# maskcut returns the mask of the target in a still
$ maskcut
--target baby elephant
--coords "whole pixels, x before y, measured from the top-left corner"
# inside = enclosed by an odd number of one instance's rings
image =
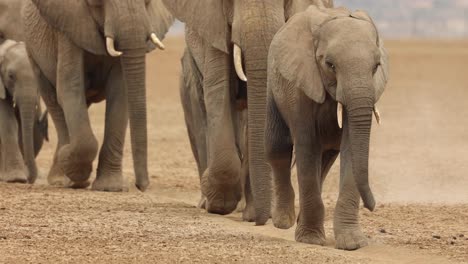
[[[10,40],[5,40],[0,33],[0,181],[26,183],[34,183],[37,177],[37,169],[35,161],[35,157],[38,153],[42,145],[44,139],[48,140],[47,131],[47,113],[41,113],[37,76],[33,67],[30,62],[24,43]]]
[[[273,222],[276,227],[285,229],[293,226],[295,220],[294,193],[290,177],[291,160],[294,146],[296,158],[299,188],[300,208],[295,235],[298,242],[322,245],[325,243],[324,222],[324,206],[321,196],[322,185],[326,176],[339,153],[341,153],[340,191],[334,217],[334,230],[337,249],[353,250],[365,246],[369,243],[366,237],[361,231],[358,218],[359,203],[361,197],[365,207],[371,211],[375,209],[375,202],[368,181],[369,144],[373,112],[380,123],[380,117],[375,106],[385,88],[388,73],[387,56],[375,26],[370,17],[365,13],[360,11],[352,13],[345,9],[325,9],[312,6],[307,10],[295,16],[281,29],[272,42],[269,59],[268,102],[267,108],[266,147],[268,161],[272,168],[275,193],[274,197]]]

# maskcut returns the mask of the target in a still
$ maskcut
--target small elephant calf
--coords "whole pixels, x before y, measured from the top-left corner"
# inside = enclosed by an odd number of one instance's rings
[[[329,9],[310,6],[307,11],[297,14],[278,32],[272,43],[269,56],[269,67],[267,115],[265,140],[268,161],[272,168],[274,189],[274,205],[272,214],[274,225],[279,228],[291,228],[295,221],[294,193],[290,177],[291,160],[294,146],[296,155],[300,202],[300,209],[295,236],[297,241],[306,243],[322,245],[325,243],[324,221],[324,206],[321,196],[322,184],[337,156],[341,153],[340,191],[334,217],[334,230],[337,249],[353,250],[368,245],[367,238],[361,231],[358,219],[359,202],[361,197],[365,207],[371,211],[375,209],[375,201],[368,182],[369,144],[373,113],[380,122],[375,105],[381,96],[387,83],[388,68],[387,55],[374,23],[366,13],[359,11],[354,13],[342,8],[338,9]]]
[[[47,118],[47,112],[42,113],[40,105],[40,101],[36,71],[30,62],[24,43],[4,39],[0,32],[0,181],[26,183],[34,183],[37,177],[37,169],[35,159],[41,148],[44,140],[48,140],[47,129],[48,125]]]

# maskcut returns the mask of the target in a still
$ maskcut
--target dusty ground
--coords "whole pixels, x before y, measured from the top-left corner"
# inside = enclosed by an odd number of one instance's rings
[[[38,160],[42,175],[36,186],[0,184],[0,263],[41,263],[60,262],[83,263],[147,263],[226,263],[231,262],[254,263],[433,263],[468,262],[468,135],[468,108],[466,101],[468,94],[468,41],[438,42],[422,41],[386,42],[391,56],[391,82],[379,105],[383,118],[383,125],[374,129],[371,153],[371,182],[380,204],[375,214],[362,210],[362,221],[365,231],[373,240],[372,246],[353,252],[333,250],[332,215],[336,195],[338,166],[334,167],[327,181],[324,196],[328,208],[326,225],[329,242],[327,247],[317,247],[294,242],[293,229],[285,231],[273,228],[271,224],[260,228],[240,221],[239,213],[224,217],[211,215],[195,208],[198,197],[198,176],[189,146],[178,96],[179,60],[184,44],[180,39],[170,39],[166,41],[167,51],[150,55],[148,74],[150,110],[150,171],[153,182],[150,190],[142,195],[132,187],[129,193],[98,193],[87,190],[72,190],[47,187],[45,177],[52,158],[55,141],[54,128],[51,129],[51,142],[45,146]],[[91,108],[94,131],[99,138],[103,138],[103,104]],[[126,147],[125,174],[132,186],[133,176],[130,150]]]

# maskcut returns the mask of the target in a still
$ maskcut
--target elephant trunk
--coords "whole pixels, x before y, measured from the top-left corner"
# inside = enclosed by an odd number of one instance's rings
[[[352,161],[353,174],[355,179],[356,186],[364,203],[364,207],[372,211],[375,209],[375,200],[369,185],[368,173],[369,169],[368,163],[369,161],[369,148],[374,100],[372,96],[348,96],[350,103],[345,105],[348,116],[348,123],[350,146]],[[351,90],[357,91],[360,95],[362,90],[371,90],[366,88],[355,88]]]
[[[147,113],[146,98],[145,75],[145,66],[146,62],[145,57],[146,51],[145,47],[140,49],[124,50],[121,59],[122,68],[127,90],[128,106],[129,119],[130,123],[131,142],[134,166],[136,178],[136,186],[140,191],[145,191],[149,184],[148,174],[147,135]]]
[[[243,1],[244,15],[242,19],[242,27],[245,33],[240,41],[245,53],[244,61],[248,82],[247,81],[248,99],[248,144],[250,172],[250,176],[256,214],[256,225],[264,225],[270,217],[272,191],[270,169],[266,161],[266,156],[264,142],[264,135],[266,115],[267,73],[267,62],[269,47],[273,38],[276,33],[284,23],[284,4],[280,1],[259,0]]]
[[[34,96],[28,95],[23,96],[18,96],[17,103],[21,120],[21,131],[22,147],[23,157],[29,173],[28,180],[29,183],[35,183],[38,174],[35,159],[34,136],[34,126],[36,114],[37,98]]]

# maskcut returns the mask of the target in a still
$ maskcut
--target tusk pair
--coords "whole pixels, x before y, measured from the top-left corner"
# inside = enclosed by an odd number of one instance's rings
[[[342,128],[343,121],[343,105],[339,102],[338,101],[337,110],[337,119],[339,128]],[[373,113],[374,115],[378,125],[381,125],[381,116],[379,111],[375,105],[374,104]]]
[[[115,48],[114,38],[107,37],[106,40],[106,47],[108,52],[110,56],[114,57],[118,57],[122,55],[123,54],[121,51],[117,51]],[[164,50],[165,48],[164,44],[162,43],[156,35],[157,34],[153,33],[150,36],[151,40],[158,49]]]
[[[234,56],[234,64],[236,72],[239,78],[240,79],[245,82],[247,82],[247,78],[244,72],[244,70],[242,64],[242,51],[240,47],[238,45],[234,44],[234,52],[233,50]]]
[[[114,57],[118,57],[122,55],[123,53],[120,51],[115,50],[114,39],[109,37],[107,37],[106,40],[106,47],[108,52],[110,56]]]
[[[150,37],[152,41],[156,46],[158,48],[161,50],[165,50],[165,46],[164,45],[161,41],[156,35],[157,34],[153,33],[150,36]]]

